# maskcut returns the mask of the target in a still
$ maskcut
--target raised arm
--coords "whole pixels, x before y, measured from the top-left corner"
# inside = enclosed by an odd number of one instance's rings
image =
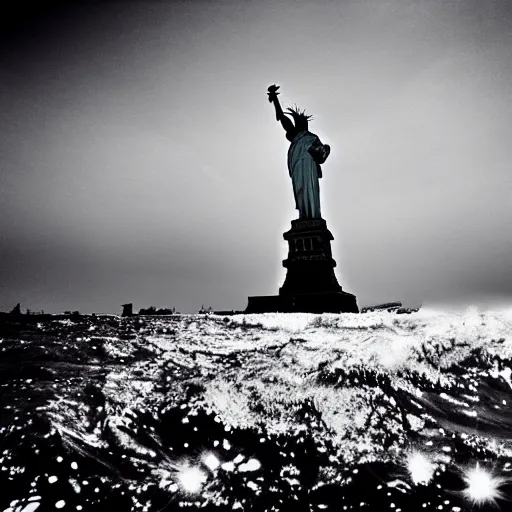
[[[277,97],[278,94],[277,89],[272,89],[272,85],[268,93],[269,101],[273,103],[275,108],[276,116],[276,120],[281,123],[288,136],[294,134],[296,130],[294,125],[290,118],[286,116],[283,112],[282,108],[279,101]]]
[[[276,120],[280,122],[287,133],[292,133],[295,131],[295,127],[291,119],[284,114],[281,106],[277,97],[273,101],[276,113]]]

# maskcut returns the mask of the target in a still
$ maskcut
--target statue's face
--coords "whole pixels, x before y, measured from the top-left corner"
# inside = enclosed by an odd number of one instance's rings
[[[297,131],[307,131],[308,129],[308,120],[302,117],[297,117],[295,120],[296,127]]]

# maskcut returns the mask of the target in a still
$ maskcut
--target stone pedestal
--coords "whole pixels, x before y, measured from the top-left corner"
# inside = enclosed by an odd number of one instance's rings
[[[332,256],[330,243],[333,237],[327,227],[324,219],[313,219],[309,220],[292,220],[292,229],[282,235],[289,245],[288,258],[283,261],[283,266],[288,269],[285,280],[279,291],[279,295],[269,296],[249,297],[246,313],[281,312],[306,312],[317,313],[330,312],[335,313],[348,312],[359,313],[355,296],[343,291],[336,278],[334,271],[336,263]]]

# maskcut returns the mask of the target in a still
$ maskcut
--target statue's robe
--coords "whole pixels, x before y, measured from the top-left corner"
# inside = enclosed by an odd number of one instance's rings
[[[322,144],[317,136],[308,131],[301,131],[292,139],[288,154],[288,168],[292,183],[296,206],[299,211],[299,219],[321,219],[319,189],[319,180],[322,176],[321,168],[319,164],[315,162],[308,150],[313,144]]]

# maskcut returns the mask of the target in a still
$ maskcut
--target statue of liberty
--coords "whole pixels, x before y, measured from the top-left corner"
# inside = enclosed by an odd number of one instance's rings
[[[276,120],[281,123],[286,133],[286,137],[291,143],[288,153],[288,168],[292,183],[295,201],[300,220],[311,219],[321,219],[319,188],[319,180],[322,176],[321,166],[330,154],[330,147],[321,143],[319,137],[308,130],[308,122],[313,118],[296,107],[287,109],[286,114],[282,109],[277,97],[279,86],[273,85],[268,88],[269,102],[273,103],[276,111]],[[288,119],[287,115],[291,116],[294,120]]]

